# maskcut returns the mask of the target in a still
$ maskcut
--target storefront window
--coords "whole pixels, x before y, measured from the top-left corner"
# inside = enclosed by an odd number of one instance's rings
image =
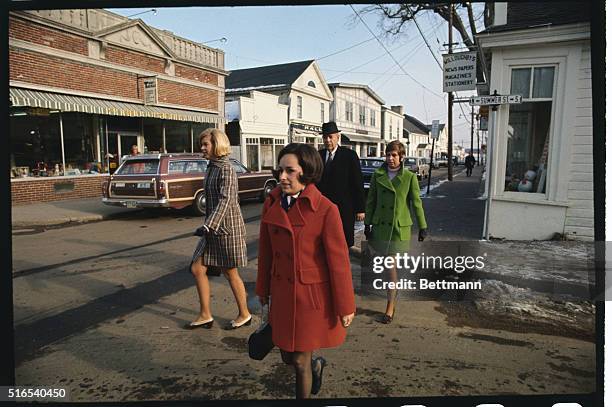
[[[10,118],[11,150],[11,177],[38,176],[48,176],[61,175],[63,170],[59,126],[59,114],[41,110],[27,109],[16,109],[11,111]]]
[[[511,78],[511,94],[520,93],[524,98],[522,104],[510,105],[507,132],[507,148],[505,182],[505,190],[532,193],[545,193],[549,145],[550,145],[550,130],[555,67],[531,67],[527,68],[512,69]]]
[[[166,151],[169,153],[176,153],[191,152],[191,141],[189,123],[176,121],[165,121]]]
[[[505,191],[532,192],[545,193],[546,168],[548,155],[549,133],[552,102],[531,102],[511,106],[509,116]]]
[[[143,152],[146,153],[162,152],[163,150],[162,120],[149,118],[144,118],[143,122],[144,150]]]
[[[102,171],[102,163],[96,160],[97,155],[93,127],[93,116],[80,113],[62,113],[65,161],[66,165],[65,175],[79,175],[89,173],[98,173]]]
[[[273,169],[275,165],[274,147],[272,138],[260,138],[261,160],[261,169]]]
[[[246,146],[246,164],[248,168],[252,171],[258,171],[258,146],[256,145],[251,144]]]

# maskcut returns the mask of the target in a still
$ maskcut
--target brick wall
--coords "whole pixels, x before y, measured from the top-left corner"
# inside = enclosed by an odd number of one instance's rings
[[[59,49],[84,55],[88,55],[88,47],[86,39],[75,35],[61,32],[57,30],[22,20],[10,17],[9,20],[9,38],[13,38],[22,40],[37,44]]]
[[[137,81],[137,75],[60,58],[29,51],[10,48],[9,53],[9,61],[10,79],[30,83],[87,92],[92,92],[114,96],[138,99],[143,100],[142,80]],[[218,92],[213,90],[205,89],[190,85],[167,81],[160,79],[158,83],[158,97],[160,102],[179,105],[187,107],[195,107],[218,110]]]
[[[102,175],[98,176],[88,176],[56,178],[35,178],[24,180],[11,181],[11,195],[12,205],[47,202],[83,198],[87,198],[102,197],[102,183],[108,179],[108,175]],[[57,192],[55,189],[57,183],[69,184],[73,184],[73,190],[61,192]]]
[[[200,108],[218,110],[218,92],[212,90],[199,88],[195,86],[188,85],[171,82],[159,79],[158,82],[158,96],[159,102],[173,104],[198,107]]]
[[[109,45],[105,52],[105,57],[106,61],[118,64],[137,68],[149,71],[163,74],[165,70],[165,60],[140,53],[123,49]]]
[[[94,66],[57,57],[53,57],[33,52],[10,48],[9,53],[9,78],[13,80],[80,91],[92,92],[122,97],[138,98],[137,75],[118,71],[112,69]]]
[[[218,85],[218,75],[208,72],[204,70],[191,67],[179,64],[175,64],[175,76],[208,84]]]

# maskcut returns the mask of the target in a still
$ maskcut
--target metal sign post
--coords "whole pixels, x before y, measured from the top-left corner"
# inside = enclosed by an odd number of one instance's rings
[[[428,173],[428,181],[426,194],[429,194],[430,190],[431,178],[432,169],[433,165],[433,161],[435,146],[435,142],[439,137],[439,120],[433,120],[432,122],[431,131],[432,145],[430,157],[430,163]]]

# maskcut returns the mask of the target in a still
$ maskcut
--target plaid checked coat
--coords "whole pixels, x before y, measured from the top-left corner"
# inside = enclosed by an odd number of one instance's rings
[[[203,225],[209,228],[209,232],[204,234],[200,240],[193,255],[192,262],[197,260],[201,255],[204,265],[228,268],[247,266],[246,244],[245,240],[246,230],[238,201],[238,180],[229,158],[225,156],[217,159],[211,159],[204,178],[204,189],[206,197],[206,214]]]

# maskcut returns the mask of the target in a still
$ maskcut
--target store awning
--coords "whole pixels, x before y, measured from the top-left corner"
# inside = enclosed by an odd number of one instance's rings
[[[417,149],[422,149],[427,148],[428,144],[422,144],[424,143],[420,144],[417,145]]]
[[[191,122],[225,124],[224,118],[214,114],[178,109],[154,106],[148,106],[137,104],[62,94],[10,87],[10,99],[13,106],[21,106],[34,107],[57,110],[64,112],[78,112],[113,116],[144,117]]]
[[[379,143],[383,141],[380,137],[373,137],[362,135],[348,134],[344,132],[341,132],[341,134],[342,138],[346,138],[348,141],[355,142],[375,143]]]

